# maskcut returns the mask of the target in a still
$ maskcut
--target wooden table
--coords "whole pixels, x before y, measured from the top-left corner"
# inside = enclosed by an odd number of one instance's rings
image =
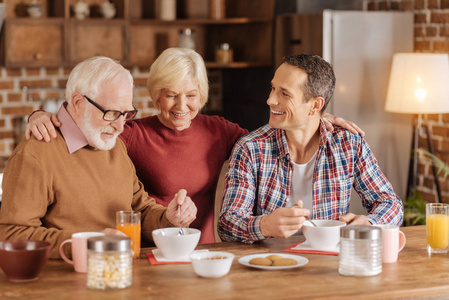
[[[221,243],[201,245],[196,249],[223,250],[236,254],[230,273],[223,278],[215,279],[200,278],[194,272],[190,264],[162,265],[151,266],[144,255],[149,249],[143,249],[140,260],[133,263],[133,285],[127,289],[102,291],[89,290],[86,286],[86,274],[75,273],[72,267],[63,261],[49,260],[37,281],[26,283],[12,283],[7,280],[4,274],[0,271],[0,299],[155,299],[308,299],[335,299],[345,298],[378,299],[442,298],[449,299],[449,255],[428,256],[426,251],[425,226],[402,227],[408,242],[399,256],[398,263],[383,264],[383,270],[380,275],[372,277],[346,277],[338,274],[338,256],[331,256],[308,254],[297,254],[309,258],[309,264],[298,268],[278,271],[268,271],[250,268],[239,264],[237,259],[248,254],[275,252],[280,252],[296,242],[302,240],[302,236],[292,237],[286,240],[274,239],[251,245],[246,245],[239,243]]]

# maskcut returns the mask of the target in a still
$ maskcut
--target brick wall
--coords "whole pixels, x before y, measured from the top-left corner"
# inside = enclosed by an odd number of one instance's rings
[[[18,69],[0,68],[0,172],[2,172],[8,158],[16,145],[23,137],[23,131],[26,124],[27,117],[32,111],[42,108],[48,100],[59,100],[64,99],[64,90],[66,82],[70,73],[71,69],[61,68],[22,68]],[[139,111],[138,117],[144,117],[149,115],[153,115],[157,112],[149,98],[146,84],[148,69],[135,68],[130,69],[135,81],[134,100],[134,104]],[[219,71],[209,71],[210,89],[210,100],[205,110],[216,111],[220,109],[221,89],[221,76]]]
[[[415,16],[414,34],[415,38],[414,45],[415,52],[440,53],[449,53],[449,0],[409,0],[395,1],[365,0],[366,10],[399,11],[413,11]],[[429,125],[430,130],[432,134],[432,142],[437,156],[449,165],[449,114],[433,114],[429,115],[424,115],[424,123]],[[437,200],[435,183],[430,162],[421,156],[418,163],[417,190],[421,193],[426,201],[431,202],[436,202]],[[440,175],[439,180],[443,202],[449,203],[449,179],[443,179]],[[420,136],[419,143],[420,147],[427,148],[427,135],[423,132]]]

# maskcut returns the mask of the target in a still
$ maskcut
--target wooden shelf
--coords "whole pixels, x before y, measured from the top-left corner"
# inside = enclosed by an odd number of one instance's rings
[[[8,0],[7,16],[5,30],[7,55],[5,62],[7,66],[27,66],[31,65],[50,66],[60,65],[72,66],[90,55],[104,55],[119,59],[124,65],[148,67],[162,51],[169,47],[177,47],[179,31],[188,27],[195,31],[196,51],[201,54],[206,61],[209,68],[248,68],[273,65],[273,32],[275,0],[226,0],[226,18],[212,20],[209,16],[209,0],[178,0],[177,20],[164,21],[157,18],[159,0],[110,0],[118,10],[114,19],[105,19],[100,16],[98,8],[106,0],[83,0],[91,7],[91,16],[81,21],[73,16],[72,6],[80,0],[39,0],[45,10],[42,18],[32,19],[27,16],[26,9],[27,2],[23,0]],[[33,29],[35,33],[45,35],[46,31],[42,27],[52,28],[53,37],[60,39],[56,41],[46,40],[48,51],[56,49],[62,54],[54,59],[33,60],[28,56],[34,53],[41,57],[42,46],[36,42],[25,47],[29,53],[24,54],[22,49],[15,43],[13,48],[7,44],[22,38],[32,26],[38,26],[40,31]],[[233,50],[235,62],[230,64],[219,64],[214,62],[216,48],[223,43],[229,43]],[[15,52],[23,53],[23,61]],[[51,21],[60,23],[50,26]],[[39,49],[33,51],[33,46]],[[13,59],[8,58],[11,54]]]
[[[156,26],[157,25],[168,25],[172,24],[187,25],[214,25],[239,24],[262,23],[268,23],[272,21],[271,19],[261,18],[229,18],[223,19],[218,20],[214,19],[179,19],[171,21],[167,21],[156,19],[148,19],[132,20],[130,24],[144,24]]]
[[[265,67],[270,67],[271,65],[270,63],[264,62],[234,62],[225,64],[213,62],[214,61],[206,61],[206,66],[207,68],[216,69],[220,68],[223,69],[244,68]]]

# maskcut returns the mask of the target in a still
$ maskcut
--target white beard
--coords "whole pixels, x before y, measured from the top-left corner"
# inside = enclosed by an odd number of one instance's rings
[[[111,150],[115,146],[116,142],[118,136],[121,132],[116,131],[112,126],[108,126],[96,128],[92,127],[91,116],[92,116],[91,111],[92,108],[86,108],[84,115],[85,121],[80,129],[90,145],[99,149],[100,150]],[[105,142],[101,137],[101,133],[107,133],[114,134],[113,138],[108,138]]]

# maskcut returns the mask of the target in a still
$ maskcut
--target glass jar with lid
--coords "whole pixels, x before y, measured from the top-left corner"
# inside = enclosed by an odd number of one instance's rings
[[[351,276],[372,276],[380,274],[382,271],[382,250],[381,229],[373,226],[350,225],[341,228],[340,233],[339,273],[342,275]]]
[[[216,50],[216,61],[217,63],[226,64],[233,62],[233,50],[228,43],[222,43]]]
[[[190,49],[195,50],[196,46],[195,41],[195,30],[194,30],[190,28],[186,28],[181,30],[180,29],[178,36],[178,47],[182,48],[186,48]]]
[[[177,5],[176,0],[159,0],[159,11],[160,17],[158,17],[162,20],[168,21],[172,21],[176,19],[176,15],[177,15],[176,9]]]
[[[99,237],[88,238],[87,245],[88,249],[87,253],[88,257],[87,266],[87,287],[91,289],[99,289],[103,290],[108,289],[115,289],[126,288],[132,284],[132,262],[131,241],[129,237],[115,236],[99,236]]]

